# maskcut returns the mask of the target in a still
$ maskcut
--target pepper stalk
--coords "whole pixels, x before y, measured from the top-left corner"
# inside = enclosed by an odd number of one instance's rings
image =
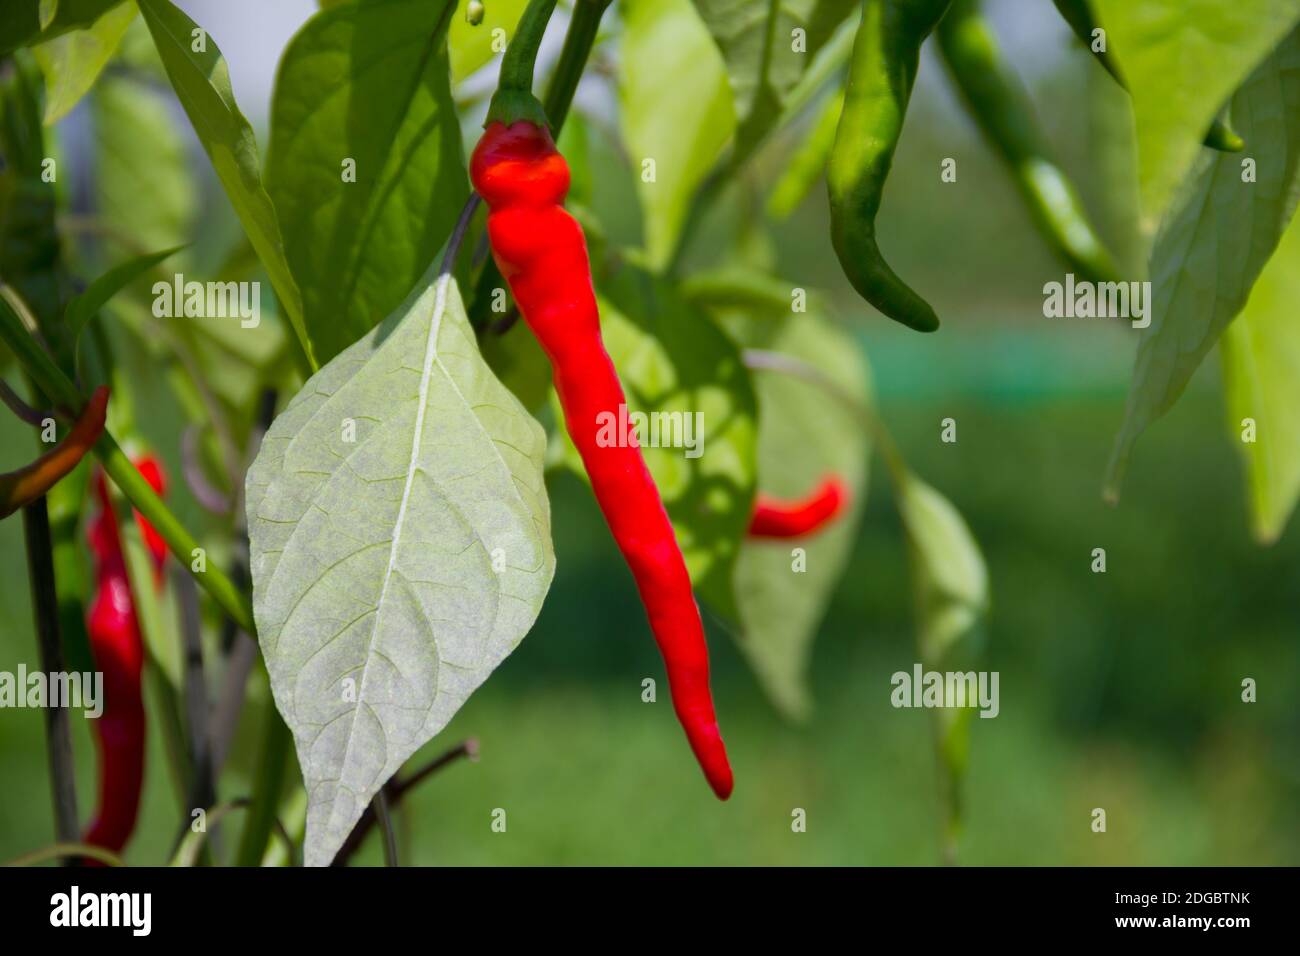
[[[551,128],[545,109],[532,92],[536,58],[543,37],[556,4],[555,0],[530,0],[516,27],[515,33],[503,56],[498,87],[491,100],[483,127],[497,121],[507,126],[519,121],[528,121],[539,127]]]

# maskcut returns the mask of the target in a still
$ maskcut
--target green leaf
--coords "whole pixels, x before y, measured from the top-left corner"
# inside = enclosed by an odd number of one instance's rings
[[[137,12],[134,3],[126,3],[110,9],[87,28],[70,31],[33,47],[32,51],[45,76],[46,95],[44,123],[51,126],[68,113],[92,87],[100,73],[114,53]]]
[[[55,18],[58,7],[58,0],[39,0],[38,18],[40,29],[44,30],[51,26]]]
[[[124,0],[60,0],[51,16],[49,0],[5,0],[0,5],[0,57],[24,45],[47,41],[68,31],[88,27],[107,11]]]
[[[305,856],[307,865],[328,865],[374,794],[415,750],[435,735],[532,626],[554,573],[549,506],[543,481],[544,433],[481,361],[456,284],[431,274],[391,316],[313,376],[269,429],[246,483],[255,619],[277,706],[293,732],[309,798]]]
[[[309,365],[317,366],[303,317],[301,298],[286,259],[275,209],[263,185],[254,133],[235,103],[226,62],[214,40],[168,0],[137,0],[169,78],[203,146],[248,237],[261,260],[283,309],[298,336]]]
[[[674,437],[696,439],[698,454],[683,440],[655,447],[641,434],[643,456],[664,502],[695,589],[724,614],[733,618],[732,572],[749,518],[755,480],[756,402],[752,384],[735,343],[705,316],[683,303],[670,286],[626,264],[600,286],[601,334],[625,390],[629,413],[661,414],[660,423],[672,422],[683,427]],[[580,457],[563,430],[561,460],[582,477],[586,474]]]
[[[826,97],[802,144],[786,161],[786,168],[770,192],[766,205],[767,214],[778,222],[787,219],[804,200],[824,173],[833,144],[844,101],[843,90],[837,90]]]
[[[899,509],[908,543],[918,610],[919,645],[926,666],[937,667],[975,627],[987,610],[989,601],[987,571],[976,541],[957,509],[939,492],[912,474],[905,473],[898,491]]]
[[[859,6],[854,0],[778,0],[762,4],[747,0],[696,0],[696,8],[724,57],[738,122],[736,151],[744,156],[779,121],[788,95],[839,25]]]
[[[689,302],[700,308],[722,310],[744,310],[748,315],[770,318],[787,318],[793,315],[793,289],[790,282],[744,265],[725,265],[715,268],[697,271],[681,281],[680,292]],[[808,292],[809,306],[819,305],[819,297]]]
[[[517,321],[504,335],[489,331],[479,340],[484,359],[501,381],[530,412],[535,412],[546,404],[552,385],[552,377],[549,362],[532,332],[523,321]]]
[[[65,291],[59,239],[55,225],[57,198],[55,183],[49,180],[46,135],[41,123],[41,80],[38,69],[26,50],[14,56],[12,69],[0,70],[0,156],[4,162],[0,169],[0,278],[16,291],[33,314],[48,344],[61,354],[65,340],[60,322]]]
[[[989,605],[987,569],[975,539],[959,512],[944,496],[904,468],[896,468],[897,500],[907,542],[915,596],[919,651],[923,668],[940,671],[961,654],[974,657],[969,641],[982,622]],[[943,853],[953,863],[964,819],[962,787],[969,760],[969,740],[973,709],[939,710],[935,726],[943,806]]]
[[[1201,150],[1205,131],[1231,94],[1295,25],[1300,13],[1299,0],[1094,0],[1112,52],[1118,59],[1132,95],[1139,150],[1139,176],[1146,233],[1152,233]],[[1243,125],[1250,119],[1235,103],[1230,113],[1234,125],[1245,138],[1248,152],[1259,155]]]
[[[302,293],[303,319],[319,361],[327,361],[367,332],[405,297],[448,237],[468,194],[460,131],[448,80],[446,33],[456,0],[371,0],[362,4],[346,4],[315,14],[294,37],[282,58],[273,98],[267,184],[278,214],[290,267]],[[354,163],[355,181],[345,181],[345,166]]]
[[[1278,250],[1256,284],[1244,312],[1226,329],[1220,343],[1230,439],[1239,447],[1247,472],[1252,530],[1258,542],[1272,544],[1281,536],[1300,496],[1300,322],[1296,321],[1295,306],[1300,297],[1300,222],[1292,222]],[[1254,421],[1255,436],[1252,442],[1243,441],[1244,418]]]
[[[619,91],[622,134],[631,160],[643,214],[647,264],[658,272],[672,260],[694,195],[735,129],[735,114],[723,62],[716,46],[688,0],[625,0],[620,5],[624,27]]]
[[[813,642],[832,594],[843,573],[852,548],[866,496],[871,443],[858,418],[845,405],[814,384],[773,371],[756,372],[759,404],[758,485],[764,492],[790,498],[803,496],[826,475],[839,474],[851,492],[849,506],[834,524],[812,537],[792,541],[745,540],[733,582],[741,629],[735,640],[775,707],[790,719],[805,720],[813,709],[807,680]],[[854,338],[812,313],[793,317],[762,341],[763,347],[813,365],[864,408],[870,407],[870,372]]]
[[[1297,29],[1254,72],[1231,101],[1234,122],[1248,144],[1246,154],[1204,152],[1163,222],[1151,256],[1150,326],[1142,330],[1125,417],[1108,469],[1106,496],[1116,500],[1133,445],[1144,429],[1173,406],[1207,353],[1245,303],[1253,285],[1291,219],[1300,195],[1300,117],[1294,105],[1300,101],[1300,33]],[[1247,168],[1257,173],[1256,182],[1242,181]]]
[[[148,271],[183,247],[175,247],[162,251],[140,256],[118,265],[92,282],[85,292],[73,297],[67,305],[64,321],[68,337],[74,348],[84,328],[100,309],[119,292]]]
[[[169,109],[168,96],[149,85],[125,76],[107,75],[97,84],[90,97],[93,136],[94,199],[98,214],[106,225],[105,256],[111,260],[136,255],[143,250],[171,248],[191,239],[198,214],[198,188],[182,131]]]
[[[478,25],[470,25],[464,15],[464,3],[459,6],[450,26],[449,39],[451,74],[454,81],[459,82],[487,64],[502,52],[493,48],[493,44],[508,40],[512,35],[528,0],[489,0],[484,5],[484,18]]]

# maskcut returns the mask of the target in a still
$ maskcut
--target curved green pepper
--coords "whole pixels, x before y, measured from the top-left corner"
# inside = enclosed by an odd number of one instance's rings
[[[977,124],[1011,172],[1043,235],[1072,269],[1090,282],[1118,281],[1112,260],[1088,219],[1081,200],[1069,178],[1050,157],[1047,145],[1034,119],[1032,104],[1013,70],[999,50],[995,36],[980,11],[980,0],[956,0],[936,32],[940,53]]]
[[[918,67],[920,45],[941,19],[952,0],[863,0],[861,20],[854,43],[843,108],[827,167],[833,245],[847,278],[860,295],[886,315],[918,331],[934,331],[940,323],[933,309],[898,277],[882,257],[876,240],[875,222]]]

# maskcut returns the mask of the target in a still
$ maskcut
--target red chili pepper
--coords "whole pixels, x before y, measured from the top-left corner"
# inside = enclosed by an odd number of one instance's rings
[[[761,493],[757,495],[748,535],[752,538],[796,538],[817,533],[835,520],[847,506],[849,496],[847,488],[838,475],[829,475],[806,497],[793,501],[780,499]]]
[[[733,789],[733,776],[717,724],[709,684],[708,655],[700,614],[670,520],[630,427],[612,444],[597,442],[599,415],[612,414],[614,422],[627,420],[617,412],[627,399],[602,341],[583,230],[561,205],[569,186],[569,171],[547,128],[523,119],[509,124],[491,120],[474,152],[470,169],[472,181],[489,208],[488,233],[493,254],[527,323],[550,360],[568,431],[585,465],[601,510],[634,576],[667,670],[674,706],[694,752],[716,794],[725,800]]]
[[[74,469],[98,439],[104,428],[109,392],[108,387],[100,386],[94,392],[66,437],[56,447],[21,469],[0,475],[0,520],[42,496],[56,483]]]
[[[103,674],[103,713],[94,723],[99,752],[99,807],[85,838],[86,842],[119,853],[135,830],[143,779],[145,740],[145,721],[141,682],[144,654],[143,640],[132,597],[118,522],[103,473],[95,478],[95,492],[101,509],[88,528],[93,557],[96,587],[88,615],[89,642],[96,666]],[[146,457],[136,465],[158,493],[164,492],[162,475],[157,463]],[[157,532],[137,516],[146,540]],[[157,575],[162,564],[151,544]]]
[[[134,518],[141,531],[142,537],[153,562],[156,587],[161,588],[163,581],[163,570],[168,551],[168,546],[156,528],[143,517],[138,510],[133,510]],[[167,487],[166,474],[157,458],[147,453],[136,458],[134,463],[137,469],[156,492],[161,496],[165,495]]]

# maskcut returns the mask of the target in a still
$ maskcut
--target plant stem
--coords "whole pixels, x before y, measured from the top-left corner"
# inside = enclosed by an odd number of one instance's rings
[[[613,0],[576,0],[560,56],[547,88],[543,104],[554,138],[558,139],[569,110],[579,82],[595,42],[602,16]]]
[[[48,676],[65,671],[59,629],[59,612],[55,583],[51,534],[45,496],[41,497],[23,509],[23,517],[29,574],[39,642],[40,667]],[[78,817],[76,803],[75,780],[67,701],[58,706],[52,702],[44,709],[56,838],[61,843],[71,843],[78,839]]]
[[[556,4],[555,0],[530,0],[519,20],[512,38],[503,57],[498,88],[531,92],[536,57],[547,26]]]
[[[195,583],[178,570],[173,570],[173,582],[178,601],[183,652],[183,693],[189,741],[191,778],[188,787],[189,809],[211,806],[216,802],[215,777],[212,756],[207,685],[204,668],[199,597]]]
[[[249,809],[235,864],[242,867],[255,867],[260,865],[269,837],[276,824],[279,799],[283,786],[291,741],[290,731],[271,700],[267,702],[263,741]]]
[[[202,552],[196,540],[163,502],[125,454],[110,433],[105,429],[94,448],[105,471],[130,502],[159,532],[172,552],[225,612],[250,634],[256,633],[250,599],[218,567],[205,561],[196,569],[195,551]],[[0,338],[10,349],[40,390],[59,407],[76,410],[82,407],[84,399],[75,385],[34,338],[26,330],[10,299],[12,292],[5,286],[0,297]]]
[[[32,866],[51,860],[61,859],[70,864],[74,864],[80,860],[91,859],[111,867],[125,866],[120,857],[101,847],[68,841],[61,842],[21,856],[3,864],[5,868]]]
[[[49,412],[42,412],[27,405],[13,390],[6,381],[0,380],[0,401],[5,405],[22,421],[36,427],[41,427],[45,418],[51,417]]]
[[[554,70],[543,101],[543,107],[554,140],[558,140],[569,111],[581,76],[585,69],[595,42],[602,17],[612,0],[577,0],[559,59]],[[475,287],[471,318],[476,326],[482,322],[483,310],[493,288],[499,287],[503,281],[494,259],[488,257]],[[514,322],[513,307],[491,329],[497,334],[503,334]],[[466,204],[476,208],[481,198],[475,192]],[[444,271],[450,267],[444,262]]]
[[[385,789],[381,787],[372,801],[377,823],[383,836],[383,847],[385,867],[398,867],[398,862],[396,841]]]

